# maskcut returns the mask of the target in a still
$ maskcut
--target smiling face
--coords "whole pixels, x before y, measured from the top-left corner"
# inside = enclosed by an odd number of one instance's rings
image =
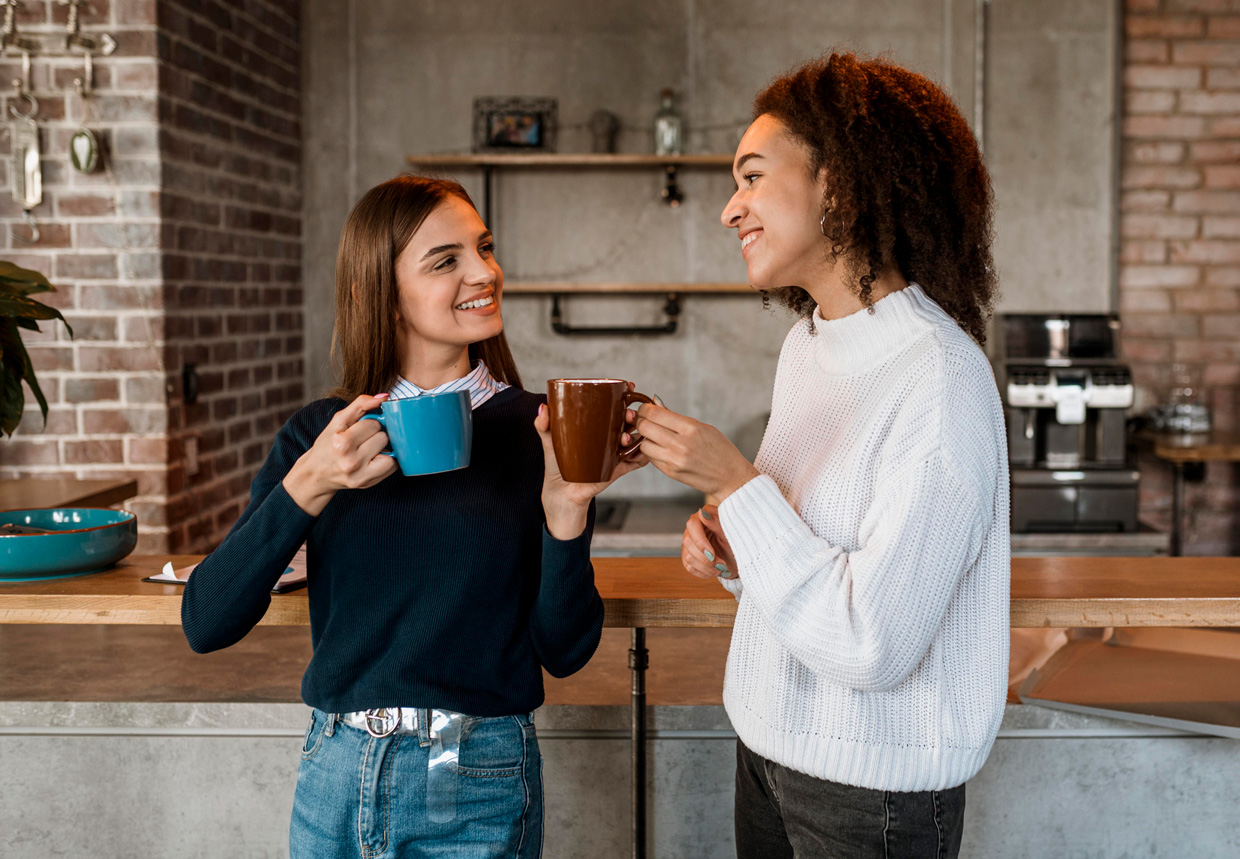
[[[764,113],[752,123],[738,145],[733,170],[738,189],[722,211],[721,220],[725,227],[737,230],[751,286],[763,290],[791,286],[805,286],[822,278],[827,252],[820,226],[826,185],[824,175],[811,177],[809,152],[789,134],[782,122]]]
[[[461,348],[499,335],[503,329],[501,313],[503,274],[494,256],[494,239],[476,211],[467,201],[450,194],[431,212],[397,257],[395,266],[398,300],[397,320],[402,352],[445,346]]]

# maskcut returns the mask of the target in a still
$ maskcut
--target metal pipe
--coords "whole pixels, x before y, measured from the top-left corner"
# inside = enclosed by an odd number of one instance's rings
[[[974,87],[974,128],[979,147],[984,153],[985,131],[986,70],[987,61],[990,0],[975,0],[975,30],[974,37],[975,43],[974,70],[975,74]]]
[[[489,165],[482,166],[483,180],[483,218],[485,227],[490,230],[494,231],[495,227],[492,218],[493,174],[493,168]]]
[[[1112,84],[1113,109],[1111,113],[1112,130],[1111,151],[1112,158],[1111,175],[1111,195],[1109,215],[1110,260],[1109,271],[1109,310],[1113,313],[1119,312],[1119,274],[1122,239],[1119,222],[1122,191],[1123,140],[1124,78],[1124,61],[1126,46],[1124,19],[1125,3],[1121,0],[1113,0],[1111,25],[1114,36],[1112,43],[1114,74]]]
[[[631,648],[629,652],[629,665],[632,677],[632,701],[631,738],[632,768],[632,839],[633,859],[643,859],[646,855],[646,722],[645,718],[646,700],[645,676],[649,663],[649,655],[645,645],[645,629],[639,627],[632,630]]]
[[[557,334],[567,336],[648,336],[671,335],[677,331],[680,308],[679,296],[673,292],[668,294],[663,310],[666,320],[662,325],[644,326],[594,326],[576,327],[564,321],[559,292],[552,295],[551,318],[552,330]]]
[[[1185,494],[1185,464],[1177,461],[1174,465],[1173,502],[1170,556],[1177,557],[1182,555],[1183,533],[1183,521]]]

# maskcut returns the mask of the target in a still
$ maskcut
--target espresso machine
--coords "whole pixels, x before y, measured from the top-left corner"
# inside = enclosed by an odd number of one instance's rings
[[[1008,438],[1013,532],[1136,532],[1139,474],[1130,458],[1125,413],[1133,402],[1134,390],[1129,369],[1117,361],[1120,321],[1113,315],[1056,314],[1047,315],[1011,314],[1001,317],[999,326],[1001,363],[999,381],[1003,396]]]

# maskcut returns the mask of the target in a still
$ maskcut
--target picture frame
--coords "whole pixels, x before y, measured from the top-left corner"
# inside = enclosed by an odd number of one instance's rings
[[[473,104],[473,151],[481,153],[555,152],[557,124],[557,102],[555,98],[535,97],[477,97]]]

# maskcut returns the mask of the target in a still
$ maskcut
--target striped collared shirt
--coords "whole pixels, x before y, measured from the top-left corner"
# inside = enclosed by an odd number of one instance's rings
[[[422,389],[400,376],[398,380],[389,392],[392,400],[464,390],[468,390],[471,398],[471,408],[476,409],[496,394],[510,386],[495,379],[483,362],[479,361],[474,369],[464,377],[448,382],[431,389]]]

